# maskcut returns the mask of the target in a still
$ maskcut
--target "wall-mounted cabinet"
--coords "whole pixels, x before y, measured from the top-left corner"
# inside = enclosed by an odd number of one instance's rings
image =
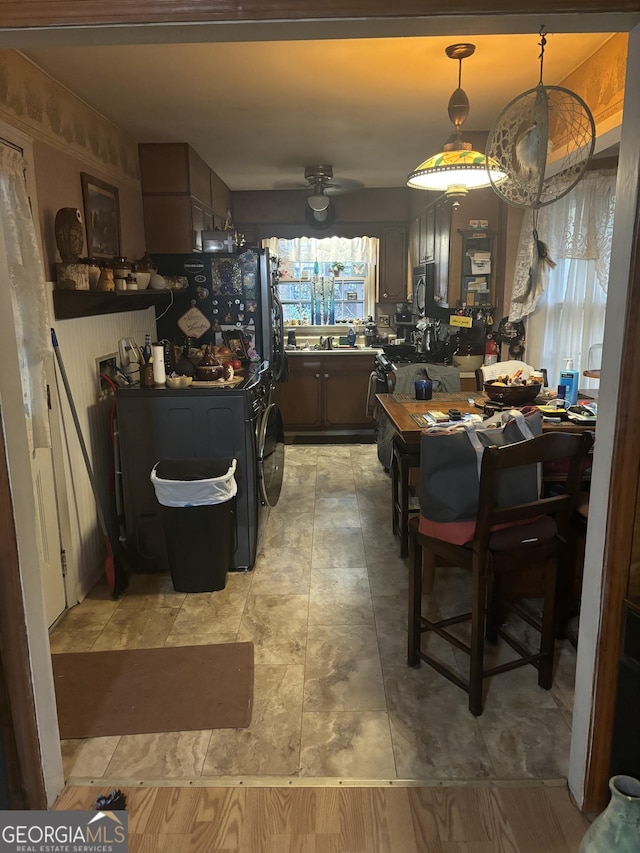
[[[430,262],[434,260],[435,244],[435,210],[434,206],[430,206],[419,214],[413,221],[410,228],[410,244],[409,251],[411,267]]]
[[[139,149],[146,245],[147,252],[170,253],[202,251],[202,231],[221,227],[227,210],[230,206],[230,191],[220,179],[187,143],[141,143]]]
[[[442,199],[434,205],[433,210],[435,279],[434,286],[434,298],[439,302],[446,302],[453,304],[450,297],[450,284],[449,279],[451,255],[451,231],[452,209],[450,202],[446,199]]]
[[[434,262],[435,266],[434,296],[440,301],[448,300],[451,232],[451,206],[445,199],[439,199],[419,214],[411,223],[409,249],[409,261],[411,269],[422,264]]]
[[[207,206],[212,207],[211,170],[204,160],[186,143],[142,143],[138,146],[140,162],[141,185],[143,194],[186,194],[198,199]]]
[[[378,302],[404,302],[407,297],[407,229],[403,226],[388,226],[383,229],[380,248],[380,262],[378,292]]]

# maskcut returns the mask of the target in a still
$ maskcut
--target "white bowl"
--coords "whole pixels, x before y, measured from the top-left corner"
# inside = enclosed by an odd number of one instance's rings
[[[458,368],[463,372],[472,372],[483,366],[484,359],[484,355],[456,355],[454,354],[452,358],[454,366]]]

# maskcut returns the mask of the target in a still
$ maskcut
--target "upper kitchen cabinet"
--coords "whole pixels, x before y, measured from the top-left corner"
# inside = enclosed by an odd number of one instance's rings
[[[475,247],[492,252],[492,276],[490,287],[493,304],[500,304],[501,295],[496,285],[496,278],[502,280],[500,258],[495,250],[501,230],[504,204],[490,187],[471,191],[455,208],[445,196],[441,196],[414,218],[410,225],[409,262],[411,268],[426,263],[434,263],[434,296],[438,302],[445,302],[454,307],[459,300],[465,301],[468,296],[468,280],[472,275],[470,261],[465,261],[467,251],[472,245],[465,245],[465,235],[472,235],[479,222],[488,222],[488,229],[481,229],[491,234],[491,241]]]
[[[380,247],[380,262],[378,292],[378,302],[404,302],[407,297],[407,229],[403,226],[388,226],[383,228]]]
[[[452,230],[452,207],[448,200],[443,199],[434,205],[433,212],[434,245],[433,258],[435,265],[435,280],[434,295],[437,301],[453,304],[450,283],[450,264],[452,248],[451,234]]]
[[[211,170],[204,160],[186,143],[142,143],[138,145],[140,161],[141,185],[143,194],[151,193],[170,194],[188,194],[198,199],[208,206],[212,208]]]
[[[411,268],[421,264],[434,261],[435,243],[435,205],[431,205],[417,216],[410,225],[409,252],[409,261]]]
[[[230,204],[230,192],[224,183],[210,168],[207,164],[187,143],[141,143],[139,147],[140,166],[147,251],[171,253],[202,251],[202,230],[212,230],[221,226]]]

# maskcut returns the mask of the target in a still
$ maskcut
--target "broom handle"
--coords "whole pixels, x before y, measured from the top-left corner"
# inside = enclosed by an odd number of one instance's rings
[[[52,343],[58,365],[65,389],[69,405],[76,429],[77,435],[84,459],[85,465],[95,500],[98,519],[103,536],[107,539],[109,538],[97,487],[86,445],[83,436],[67,375],[61,355],[55,330],[51,327],[51,333]]]

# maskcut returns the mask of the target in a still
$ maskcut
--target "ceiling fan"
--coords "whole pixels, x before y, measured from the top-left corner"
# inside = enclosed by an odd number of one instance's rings
[[[327,163],[305,166],[304,177],[312,192],[307,198],[307,207],[305,211],[305,217],[308,224],[315,228],[325,228],[332,224],[335,219],[335,209],[331,202],[330,195],[354,191],[363,187],[359,181],[351,180],[335,181],[333,177],[333,167]]]
[[[312,191],[307,197],[307,204],[305,210],[305,217],[308,224],[315,228],[322,229],[332,224],[335,219],[335,209],[329,196],[357,191],[363,187],[362,182],[351,179],[334,180],[332,164],[312,164],[304,167],[304,181],[296,184],[286,183],[286,189],[307,189]]]

